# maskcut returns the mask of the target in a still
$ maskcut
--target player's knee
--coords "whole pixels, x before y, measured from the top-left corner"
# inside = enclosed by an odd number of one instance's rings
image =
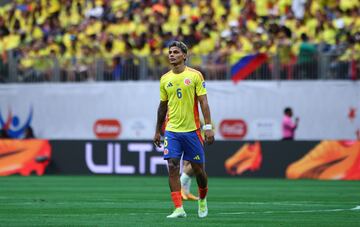
[[[184,163],[183,168],[183,172],[184,172],[188,175],[190,176],[193,175],[193,170],[191,164],[187,161],[185,162]]]
[[[188,161],[184,160],[183,163],[184,168],[191,168],[191,163]]]
[[[175,173],[179,173],[180,169],[180,165],[179,161],[173,159],[169,159],[168,163],[169,173],[171,175]]]

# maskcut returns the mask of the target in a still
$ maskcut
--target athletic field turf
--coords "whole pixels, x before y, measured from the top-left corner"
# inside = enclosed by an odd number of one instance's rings
[[[0,178],[0,226],[188,226],[324,226],[360,226],[360,181],[317,181],[309,180],[293,181],[269,179],[215,178],[209,178],[209,192],[208,196],[209,216],[204,219],[197,218],[197,202],[185,200],[184,205],[188,217],[184,219],[165,219],[166,215],[170,214],[173,209],[166,177],[135,177],[113,176],[63,176],[25,177],[13,176]],[[195,191],[196,182],[193,180],[192,190]]]

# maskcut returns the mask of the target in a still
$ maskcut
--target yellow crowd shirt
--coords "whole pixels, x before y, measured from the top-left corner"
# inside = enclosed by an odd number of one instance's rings
[[[160,80],[160,101],[168,101],[168,108],[166,128],[167,131],[178,132],[188,132],[196,130],[200,128],[200,124],[197,97],[203,95],[207,94],[204,78],[200,72],[187,66],[182,73],[176,74],[170,71],[162,76]]]

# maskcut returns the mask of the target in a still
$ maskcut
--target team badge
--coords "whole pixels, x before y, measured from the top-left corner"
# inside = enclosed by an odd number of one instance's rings
[[[191,81],[190,79],[186,78],[184,81],[185,86],[186,85],[190,85]]]
[[[164,149],[164,155],[167,155],[169,153],[168,149]]]
[[[203,88],[207,87],[206,86],[205,81],[203,81],[202,84]]]

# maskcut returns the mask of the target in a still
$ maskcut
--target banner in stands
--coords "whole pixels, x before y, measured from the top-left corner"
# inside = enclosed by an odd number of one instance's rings
[[[277,142],[271,141],[253,142],[219,141],[210,146],[206,146],[206,169],[209,176],[227,177],[256,177],[267,178],[312,179],[350,180],[360,180],[360,141],[313,141],[301,142],[287,141]],[[13,175],[47,174],[80,175],[94,174],[109,175],[158,175],[163,176],[167,175],[167,165],[162,156],[162,150],[155,147],[151,141],[54,141],[40,140],[0,140],[0,176]]]
[[[22,138],[31,125],[36,137],[50,139],[108,139],[149,140],[153,138],[157,109],[159,102],[159,82],[130,82],[108,83],[104,82],[60,84],[53,83],[35,84],[20,84],[0,85],[0,128],[6,128],[10,136],[16,138]],[[243,81],[236,85],[229,81],[207,81],[208,97],[217,140],[278,140],[282,138],[281,127],[284,108],[291,107],[294,113],[294,117],[299,117],[300,121],[294,137],[298,140],[352,139],[360,138],[360,83],[347,81],[315,81],[251,82]]]

